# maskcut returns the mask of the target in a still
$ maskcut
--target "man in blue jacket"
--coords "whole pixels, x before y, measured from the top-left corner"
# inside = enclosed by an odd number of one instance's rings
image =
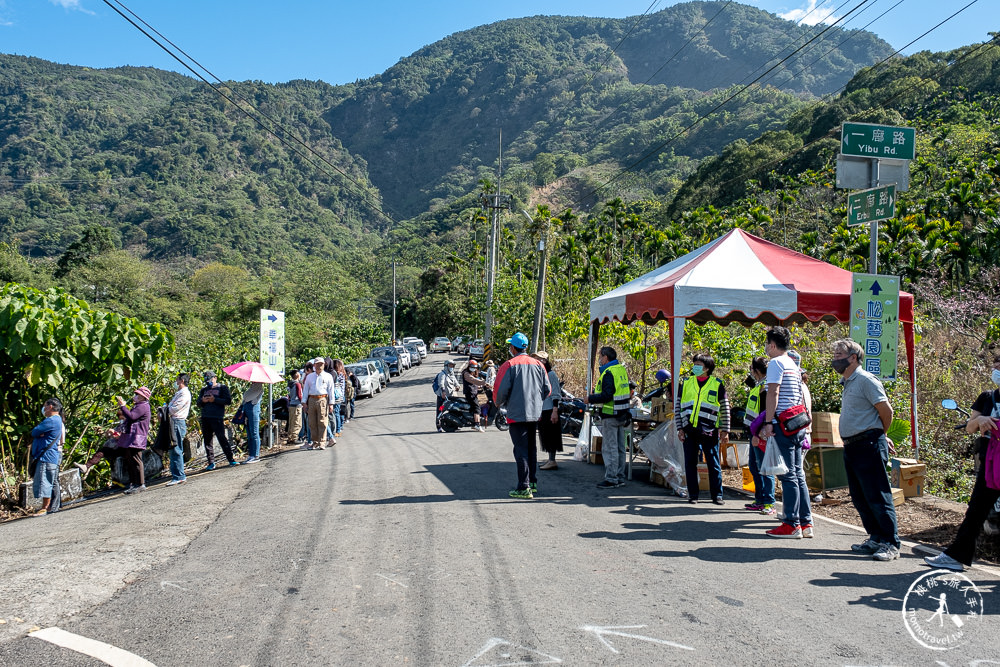
[[[63,422],[60,413],[62,407],[58,399],[50,398],[44,404],[42,410],[43,419],[31,432],[33,439],[30,457],[37,462],[33,483],[34,497],[42,499],[42,507],[33,516],[41,516],[57,512],[59,508],[60,490],[58,479],[60,462],[62,457],[61,444],[63,437]]]
[[[526,354],[529,341],[523,333],[515,333],[508,341],[511,358],[499,367],[495,381],[494,402],[501,408],[506,407],[510,433],[517,470],[518,486],[508,494],[512,497],[520,499],[532,499],[537,490],[537,462],[536,427],[542,412],[542,404],[551,391],[546,369],[540,360]]]

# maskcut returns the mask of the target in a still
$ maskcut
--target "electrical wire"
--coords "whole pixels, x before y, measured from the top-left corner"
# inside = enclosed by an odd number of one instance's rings
[[[594,189],[577,202],[581,205],[590,200],[595,199],[599,192],[620,179],[624,175],[639,165],[645,162],[694,128],[703,123],[729,102],[750,88],[765,76],[777,68],[816,39],[835,27],[872,0],[861,0],[858,4],[842,17],[806,42],[755,79],[727,97],[711,109],[664,141],[650,149],[637,160],[620,170],[606,182]]]
[[[598,67],[590,76],[583,87],[588,87],[598,73],[603,70],[613,55],[615,55],[618,49],[628,38],[636,28],[647,16],[650,12],[662,0],[653,0],[644,13],[639,16],[626,33],[612,49]]]
[[[835,129],[795,150],[749,170],[714,187],[715,192],[720,191],[738,180],[746,180],[747,175],[756,173],[766,168],[775,166],[820,142],[828,138],[835,137]],[[979,1],[974,0],[953,14],[871,67],[873,71],[882,66],[896,56]],[[963,54],[954,61],[942,64],[935,76],[939,76],[946,70],[962,63],[971,58],[977,57],[987,47],[996,44],[1000,38],[999,34],[992,39],[982,43],[974,49]],[[882,108],[915,89],[924,83],[926,77],[897,92],[891,96],[881,101],[872,108]],[[825,96],[820,102],[827,101],[844,90],[848,84],[844,85]],[[844,120],[850,120],[858,116],[856,114]]]
[[[163,50],[192,74],[207,85],[244,115],[291,150],[306,162],[331,176],[323,165],[328,166],[357,187],[356,193],[367,202],[372,210],[387,220],[392,226],[396,221],[383,210],[383,205],[367,187],[313,148],[289,130],[234,91],[230,95],[219,85],[210,81],[204,76],[136,22],[141,23],[221,84],[222,80],[196,60],[174,44],[130,9],[120,0],[101,0],[109,7]],[[233,98],[239,98],[256,113],[268,119],[275,127],[269,127],[260,119]],[[320,160],[320,164],[287,140],[292,140]],[[131,15],[135,20],[127,16],[125,12]]]

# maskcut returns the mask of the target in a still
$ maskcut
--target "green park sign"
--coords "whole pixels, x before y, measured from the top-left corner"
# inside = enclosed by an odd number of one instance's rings
[[[889,158],[899,160],[912,160],[915,156],[915,128],[887,126],[863,123],[853,123],[845,122],[842,127],[841,154],[869,158]]]
[[[899,289],[900,281],[897,276],[854,273],[852,277],[850,337],[864,349],[863,369],[883,380],[895,380],[897,371],[897,357],[899,310]]]
[[[847,218],[848,226],[856,225],[891,219],[895,217],[895,185],[889,185],[884,187],[866,190],[848,195]]]

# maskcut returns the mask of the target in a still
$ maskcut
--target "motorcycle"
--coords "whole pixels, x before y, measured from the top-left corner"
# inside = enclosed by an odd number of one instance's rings
[[[988,536],[995,536],[1000,535],[1000,501],[998,499],[983,525],[983,533]],[[953,428],[964,432],[968,421],[971,416],[969,412],[959,407],[956,401],[952,399],[944,399],[942,403],[942,408],[959,412],[965,418]],[[963,455],[974,457],[974,474],[978,474],[978,469],[982,462],[977,454],[979,437],[972,437]]]
[[[453,432],[463,427],[471,427],[475,425],[473,405],[462,396],[456,396],[445,401],[438,414],[437,420],[438,426],[447,432]],[[489,414],[490,408],[489,403],[481,407],[482,424],[487,425],[491,422],[498,430],[507,431],[509,427],[506,417],[507,413],[506,409],[495,409],[492,419]]]
[[[576,397],[563,388],[559,406],[559,415],[561,432],[575,437],[579,437],[587,407],[583,400]]]

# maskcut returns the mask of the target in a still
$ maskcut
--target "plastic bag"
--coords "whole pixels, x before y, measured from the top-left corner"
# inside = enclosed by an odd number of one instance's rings
[[[764,456],[760,466],[760,474],[766,476],[779,476],[787,474],[789,471],[781,456],[775,438],[769,437],[767,443]]]
[[[590,436],[591,426],[589,413],[585,413],[579,436],[574,451],[573,460],[578,461],[588,461],[590,450]]]
[[[1000,490],[1000,435],[996,430],[992,430],[990,438],[987,453],[983,464],[985,467],[985,480],[988,488],[996,490]]]

